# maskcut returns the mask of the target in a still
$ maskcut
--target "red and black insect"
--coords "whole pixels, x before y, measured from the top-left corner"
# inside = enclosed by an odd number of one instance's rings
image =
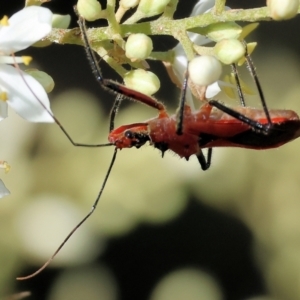
[[[116,158],[119,149],[135,147],[139,148],[148,142],[153,146],[161,151],[163,156],[166,151],[170,150],[187,160],[194,154],[197,158],[202,169],[206,170],[210,167],[212,156],[212,149],[216,147],[236,147],[260,150],[278,147],[300,136],[300,121],[298,115],[293,110],[268,110],[262,90],[251,57],[246,53],[246,61],[251,74],[255,82],[262,104],[262,109],[251,108],[246,106],[240,84],[236,66],[232,65],[233,72],[236,82],[241,106],[230,108],[215,100],[206,101],[198,110],[194,111],[185,102],[185,96],[187,88],[187,76],[184,82],[177,115],[169,115],[162,103],[151,97],[126,87],[112,80],[103,78],[101,71],[94,53],[90,46],[86,32],[85,21],[79,17],[79,23],[88,59],[97,81],[102,88],[117,95],[110,116],[110,124],[109,143],[90,145],[75,142],[56,118],[49,112],[63,132],[74,146],[89,147],[99,147],[114,146],[115,148],[111,162],[97,197],[91,210],[69,234],[48,261],[36,272],[28,276],[17,278],[21,280],[33,277],[42,271],[52,260],[77,229],[89,218],[96,208],[105,187]],[[125,125],[114,129],[114,120],[121,102],[125,99],[140,102],[158,110],[158,116],[152,119],[143,122]],[[204,148],[208,149],[206,157],[203,153]]]

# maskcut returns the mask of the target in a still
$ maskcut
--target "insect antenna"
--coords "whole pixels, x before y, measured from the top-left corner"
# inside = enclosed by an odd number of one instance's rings
[[[75,142],[67,131],[57,118],[55,116],[46,106],[38,97],[30,86],[25,79],[18,65],[15,60],[14,67],[15,65],[15,67],[18,71],[22,79],[27,87],[36,99],[40,104],[53,119],[55,123],[56,123],[67,138],[72,144],[73,146],[80,147],[92,147],[90,148],[97,147],[105,147],[114,145],[110,143],[100,144],[91,144],[81,143]],[[15,57],[13,53],[12,56],[15,59]]]
[[[37,275],[45,269],[51,262],[63,247],[66,243],[77,230],[94,212],[98,204],[104,190],[117,156],[117,148],[115,148],[109,167],[106,174],[99,192],[90,211],[71,231],[63,241],[51,257],[45,262],[43,266],[33,273],[27,276],[17,277],[17,280],[26,280],[31,278]],[[79,143],[75,142],[67,131],[59,121],[54,115],[38,97],[30,86],[25,79],[16,61],[14,64],[20,75],[25,84],[31,92],[36,99],[52,118],[62,131],[68,139],[74,146],[85,147],[101,147],[110,146],[115,145],[111,143],[103,144],[89,144]],[[109,129],[110,131],[114,129],[114,120],[116,115],[122,99],[124,98],[122,94],[118,94],[114,103],[110,116],[110,122]],[[100,72],[100,70],[95,60],[94,61],[95,57],[91,51],[91,53],[93,60],[91,60],[97,67]],[[11,56],[15,59],[14,55]]]
[[[115,161],[117,153],[117,148],[115,148],[109,167],[103,182],[101,188],[93,205],[90,211],[74,228],[68,235],[54,253],[43,266],[33,273],[27,276],[21,277],[17,277],[17,280],[26,280],[31,278],[35,276],[44,270],[51,262],[54,258],[56,256],[66,243],[82,224],[92,215],[96,208],[98,204],[105,187],[108,179],[109,177]]]

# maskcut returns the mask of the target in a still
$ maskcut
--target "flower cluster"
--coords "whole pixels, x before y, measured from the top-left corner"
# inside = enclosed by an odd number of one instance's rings
[[[23,62],[26,66],[30,62],[31,58],[27,56],[17,57],[15,53],[25,49],[49,34],[52,28],[52,12],[44,7],[30,6],[16,13],[8,19],[5,15],[0,22],[0,121],[7,117],[8,104],[18,114],[25,119],[31,122],[54,122],[51,113],[49,99],[43,87],[34,77],[19,69],[18,64]],[[1,180],[0,193],[2,197],[9,193]]]

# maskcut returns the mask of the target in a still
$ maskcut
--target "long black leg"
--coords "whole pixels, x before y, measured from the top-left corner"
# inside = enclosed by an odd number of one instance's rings
[[[253,78],[259,94],[263,109],[265,113],[266,117],[268,121],[269,126],[273,125],[272,124],[272,121],[269,113],[265,99],[257,74],[252,60],[250,56],[247,51],[247,44],[245,48],[246,49],[245,58],[246,58],[247,66],[251,75]]]
[[[264,111],[268,122],[268,124],[266,125],[251,119],[236,111],[226,106],[215,100],[209,101],[209,104],[215,107],[233,117],[248,125],[258,132],[262,132],[267,135],[269,131],[272,126],[272,122],[263,93],[253,62],[247,50],[247,46],[245,43],[245,56],[247,64],[248,69],[254,81],[258,91],[262,105]],[[245,106],[245,102],[241,87],[236,65],[232,63],[232,68],[233,72],[236,82],[239,96],[240,100],[242,106]]]
[[[186,101],[186,95],[188,79],[188,74],[187,72],[183,83],[180,99],[179,106],[177,113],[177,125],[176,134],[181,135],[182,135],[183,127],[184,109]],[[208,170],[211,164],[212,152],[212,148],[208,148],[207,156],[207,160],[205,157],[202,151],[197,155],[197,158],[201,166],[202,170]]]
[[[271,126],[268,124],[266,125],[251,119],[240,113],[226,106],[215,100],[210,100],[209,103],[211,106],[215,107],[229,115],[235,118],[248,125],[255,130],[259,132],[263,132],[264,134],[268,134],[268,132]]]
[[[121,84],[109,79],[104,79],[93,50],[92,49],[88,38],[85,24],[85,20],[79,16],[78,23],[81,31],[86,53],[92,70],[98,83],[102,86],[102,88],[112,93],[117,94],[121,94],[125,100],[125,98],[129,100],[140,102],[145,104],[156,109],[161,112],[165,112],[165,106],[160,102],[153,98],[135,90],[129,88]]]
[[[232,69],[236,83],[238,93],[240,101],[241,106],[246,107],[244,95],[242,91],[242,90],[238,73],[236,64],[235,63],[231,65]],[[201,153],[197,155],[198,160],[201,166],[202,170],[206,170],[210,168],[212,157],[212,148],[208,148],[207,156],[207,160],[201,150]],[[217,107],[220,103],[214,100],[211,101],[213,101],[212,103],[210,102],[211,105],[216,107],[220,109],[221,111],[220,107]],[[222,106],[225,107],[227,110],[227,107],[226,106]],[[250,120],[251,119],[247,120],[250,121]],[[238,112],[233,112],[236,113]]]
[[[203,171],[207,170],[207,168],[208,170],[211,164],[212,154],[212,148],[208,148],[207,157],[206,159],[202,151],[198,154],[197,153],[197,158],[200,164]]]
[[[231,66],[232,68],[232,72],[234,76],[236,82],[237,90],[240,101],[241,106],[245,107],[246,106],[244,97],[241,86],[240,81],[238,74],[237,67],[235,63],[234,62]]]

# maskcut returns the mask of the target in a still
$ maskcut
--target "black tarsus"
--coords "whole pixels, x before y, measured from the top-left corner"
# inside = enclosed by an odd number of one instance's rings
[[[197,158],[203,171],[208,170],[211,164],[212,154],[212,148],[208,148],[207,154],[207,158],[206,159],[202,151],[201,150],[199,154],[197,154]]]

